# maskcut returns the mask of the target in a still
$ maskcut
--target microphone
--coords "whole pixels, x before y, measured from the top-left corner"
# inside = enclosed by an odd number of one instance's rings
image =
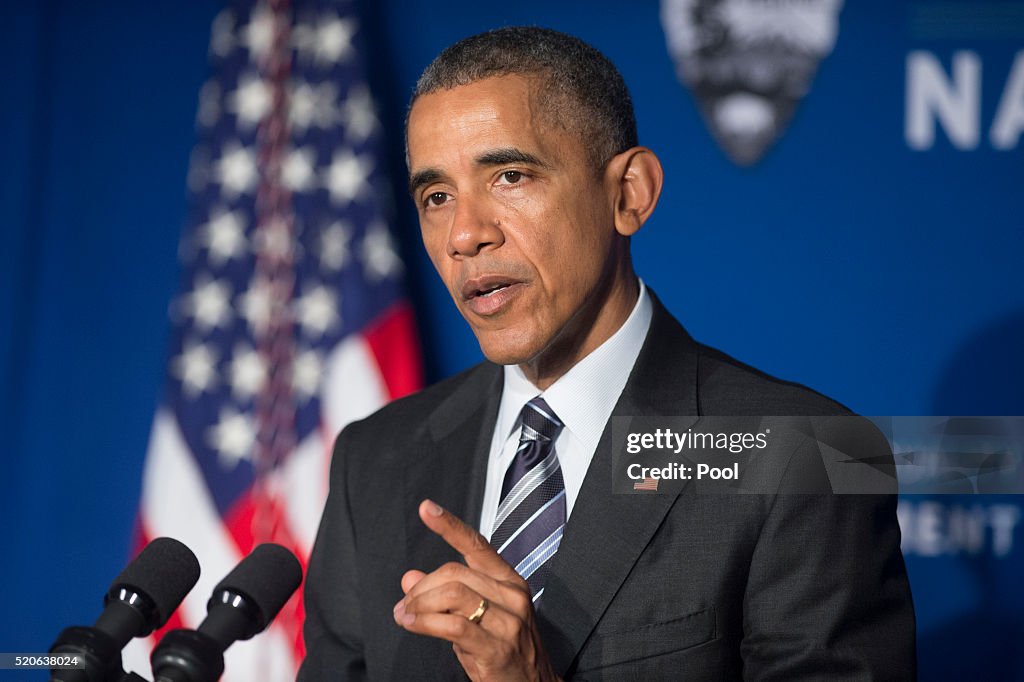
[[[168,632],[154,650],[151,659],[155,682],[216,682],[224,671],[224,651],[235,641],[248,639],[264,630],[299,586],[302,580],[302,570],[297,558],[280,544],[260,544],[216,586],[207,605],[208,615],[196,630],[179,629]]]
[[[147,635],[164,624],[199,578],[200,566],[193,552],[182,543],[171,538],[163,537],[154,540],[115,578],[104,598],[104,610],[92,627],[73,626],[62,631],[50,649],[51,654],[77,655],[84,661],[84,669],[65,669],[52,671],[51,682],[98,682],[121,679],[124,675],[121,664],[120,652],[132,638]]]

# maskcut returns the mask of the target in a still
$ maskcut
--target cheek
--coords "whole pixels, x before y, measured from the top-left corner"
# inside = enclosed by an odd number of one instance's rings
[[[446,236],[438,226],[425,226],[421,218],[421,238],[424,249],[438,273],[443,275],[443,268],[446,264]]]
[[[607,264],[610,246],[607,236],[595,228],[597,217],[586,211],[562,211],[552,217],[545,232],[541,248],[534,253],[544,259],[548,273],[558,281],[563,289],[573,291],[589,288]]]

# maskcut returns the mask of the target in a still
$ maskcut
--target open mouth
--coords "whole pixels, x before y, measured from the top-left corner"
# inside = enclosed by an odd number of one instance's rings
[[[478,290],[473,293],[473,296],[477,297],[480,296],[486,297],[494,294],[499,291],[506,289],[511,284],[501,284],[488,288],[489,289]]]
[[[487,316],[496,314],[504,309],[516,297],[516,293],[523,288],[524,283],[506,276],[494,275],[489,275],[469,280],[463,285],[461,293],[469,309],[478,314]]]
[[[462,293],[464,300],[468,300],[479,298],[491,297],[521,282],[505,276],[493,275],[487,275],[469,280],[462,287]]]

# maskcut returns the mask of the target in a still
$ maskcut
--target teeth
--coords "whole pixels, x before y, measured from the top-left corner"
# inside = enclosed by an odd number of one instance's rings
[[[491,289],[484,291],[479,295],[483,296],[489,296],[498,291],[507,287],[507,285],[499,285]]]

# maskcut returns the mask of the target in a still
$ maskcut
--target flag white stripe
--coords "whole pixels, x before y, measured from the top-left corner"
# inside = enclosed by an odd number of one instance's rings
[[[161,406],[156,413],[144,472],[142,502],[142,522],[149,538],[165,536],[174,538],[184,543],[196,554],[202,569],[199,581],[183,602],[183,615],[192,626],[198,625],[206,615],[206,603],[215,586],[241,559],[233,538],[224,526],[220,516],[210,497],[204,478],[186,444],[173,414]],[[182,500],[188,500],[189,513],[181,513]]]
[[[147,538],[166,536],[176,538],[193,550],[200,563],[201,571],[199,581],[182,603],[181,612],[185,627],[196,628],[206,616],[206,603],[216,585],[242,558],[211,499],[204,479],[186,444],[173,414],[161,406],[156,413],[144,470],[141,519]],[[224,682],[260,679],[266,676],[260,659],[228,652],[225,660],[230,662],[229,674],[225,674]],[[280,637],[267,633],[266,651],[277,650]],[[181,514],[181,500],[189,500],[189,513]]]
[[[328,466],[329,451],[319,430],[315,430],[297,446],[278,471],[271,474],[271,484],[283,503],[283,510],[292,536],[298,545],[297,549],[307,557],[311,551],[326,500],[326,491],[321,484]]]
[[[325,432],[334,437],[349,423],[370,415],[391,400],[375,356],[362,334],[353,334],[341,341],[329,354],[325,363],[321,397],[322,412],[325,422]]]

